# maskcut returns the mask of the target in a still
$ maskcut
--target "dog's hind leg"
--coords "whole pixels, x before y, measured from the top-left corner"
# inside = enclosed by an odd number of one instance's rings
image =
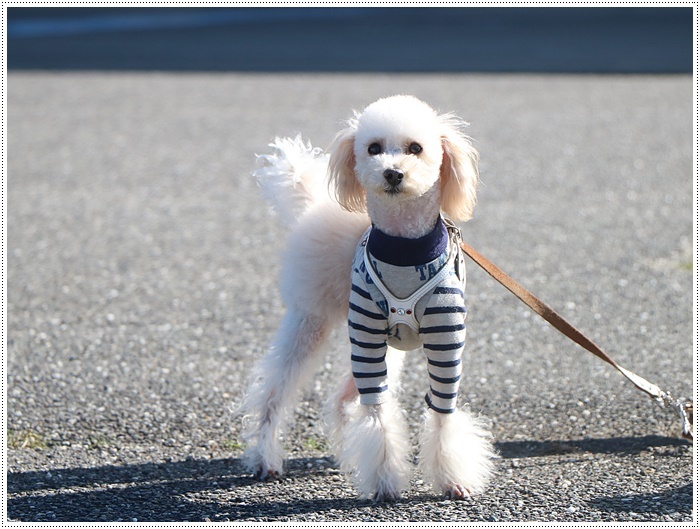
[[[282,474],[285,454],[280,442],[288,412],[293,408],[300,388],[308,382],[310,376],[319,363],[318,358],[330,332],[330,326],[326,320],[319,316],[298,313],[290,310],[284,317],[271,346],[267,354],[256,367],[253,381],[242,408],[245,419],[245,429],[244,438],[248,445],[243,457],[244,464],[257,478],[266,479]]]
[[[347,373],[344,379],[330,399],[325,411],[325,421],[327,430],[327,434],[331,441],[334,454],[338,454],[342,448],[344,432],[346,426],[349,418],[354,412],[354,408],[358,406],[357,397],[359,396],[351,370],[348,368]]]

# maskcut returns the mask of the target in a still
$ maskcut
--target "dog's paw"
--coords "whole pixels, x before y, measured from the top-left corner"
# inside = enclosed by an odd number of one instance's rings
[[[400,491],[388,490],[377,491],[373,496],[371,500],[375,503],[382,503],[396,501],[401,499],[401,495]]]
[[[456,500],[468,500],[471,496],[469,489],[460,484],[453,483],[443,487],[443,496],[446,498]]]
[[[262,481],[269,481],[277,479],[281,476],[281,472],[261,465],[257,467],[254,471],[253,475],[255,479]]]

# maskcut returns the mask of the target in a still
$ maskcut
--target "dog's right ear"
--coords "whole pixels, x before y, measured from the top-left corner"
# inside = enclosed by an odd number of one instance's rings
[[[354,153],[355,132],[356,128],[351,121],[349,126],[336,135],[330,148],[330,156],[328,173],[329,179],[329,187],[339,203],[344,209],[354,212],[366,212],[365,191],[355,176],[355,169],[356,161]]]

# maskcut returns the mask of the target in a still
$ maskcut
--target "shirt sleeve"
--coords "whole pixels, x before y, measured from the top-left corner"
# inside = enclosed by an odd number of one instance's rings
[[[465,320],[466,312],[463,291],[456,286],[440,286],[435,289],[422,318],[419,332],[427,359],[430,384],[430,391],[426,396],[426,402],[430,408],[439,413],[451,413],[455,410],[462,370],[462,354],[464,349],[466,336]]]
[[[362,404],[381,404],[385,399],[385,393],[388,389],[388,377],[386,359],[388,332],[388,319],[378,308],[367,289],[360,270],[353,270],[348,317],[348,324],[352,355],[351,362],[354,379]]]

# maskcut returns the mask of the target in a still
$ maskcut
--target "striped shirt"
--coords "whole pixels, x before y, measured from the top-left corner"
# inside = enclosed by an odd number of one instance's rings
[[[418,264],[405,265],[405,258],[394,259],[384,251],[392,245],[394,238],[380,232],[374,227],[358,246],[353,263],[348,323],[352,354],[351,359],[354,378],[363,404],[378,404],[383,402],[388,386],[388,376],[385,358],[388,345],[400,350],[412,350],[421,347],[426,355],[430,389],[426,396],[427,405],[439,413],[452,413],[455,409],[462,367],[461,358],[465,343],[464,264],[462,253],[458,252],[454,261],[448,262],[452,243],[444,226],[440,220],[437,224],[439,252],[432,251],[432,260]],[[367,271],[365,263],[365,244],[369,259],[376,275],[394,297],[407,298],[438,273],[444,265],[450,267],[449,274],[418,301],[415,307],[415,317],[418,323],[417,331],[402,323],[389,327],[388,318],[390,303],[375,284]],[[379,252],[384,260],[379,260],[374,254],[377,239],[383,242]]]

